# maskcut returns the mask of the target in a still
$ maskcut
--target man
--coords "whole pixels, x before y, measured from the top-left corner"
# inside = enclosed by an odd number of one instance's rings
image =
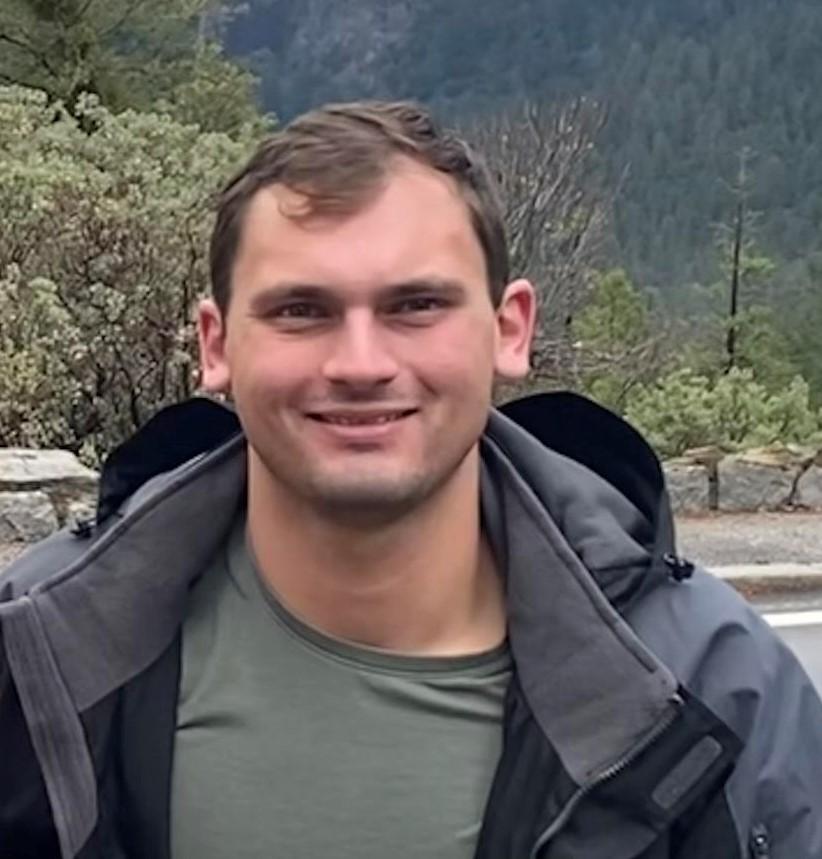
[[[721,583],[675,556],[670,515],[658,463],[646,444],[618,418],[583,399],[557,394],[514,403],[504,415],[490,408],[495,381],[525,376],[534,325],[535,295],[528,281],[510,278],[501,216],[489,175],[473,153],[411,104],[335,105],[301,116],[263,145],[222,196],[212,242],[213,299],[202,302],[198,317],[203,387],[230,399],[236,412],[202,399],[163,412],[105,464],[96,526],[57,535],[29,552],[0,578],[3,653],[0,686],[0,855],[5,859],[132,859],[472,857],[484,859],[822,857],[822,705],[796,661],[752,610]]]

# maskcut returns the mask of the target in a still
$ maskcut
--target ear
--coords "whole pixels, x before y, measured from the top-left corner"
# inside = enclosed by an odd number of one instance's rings
[[[225,318],[213,299],[205,299],[200,302],[197,312],[197,325],[200,359],[201,387],[211,393],[230,393],[230,369],[226,355],[226,331]]]
[[[530,368],[530,351],[534,334],[537,305],[535,291],[530,282],[524,279],[512,281],[506,288],[496,311],[497,329],[497,343],[495,365],[495,371],[500,378],[507,380],[519,380],[526,376]]]

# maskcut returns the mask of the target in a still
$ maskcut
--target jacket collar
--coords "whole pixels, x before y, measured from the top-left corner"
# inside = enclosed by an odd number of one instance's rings
[[[618,579],[653,576],[651,553],[636,538],[645,525],[640,511],[611,485],[584,466],[542,446],[539,441],[503,415],[492,414],[483,442],[483,504],[494,503],[497,523],[489,532],[504,535],[509,638],[522,690],[535,717],[575,782],[581,785],[605,770],[648,734],[670,712],[677,687],[674,677],[642,644],[610,602],[596,580],[603,579],[618,592],[623,589]]]

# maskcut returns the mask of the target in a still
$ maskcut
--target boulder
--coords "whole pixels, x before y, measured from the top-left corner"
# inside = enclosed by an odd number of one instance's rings
[[[96,472],[86,467],[71,452],[52,449],[40,450],[16,448],[0,449],[0,491],[19,492],[41,491],[47,495],[56,513],[59,524],[63,524],[69,517],[73,508],[93,506],[97,491],[98,476]]]
[[[83,465],[75,455],[67,451],[52,449],[41,450],[17,448],[0,448],[0,489],[13,491],[44,487],[57,483],[66,484],[86,490],[96,488],[97,480],[97,473]]]
[[[796,506],[814,510],[822,510],[822,462],[813,464],[804,471],[797,482],[795,494],[793,501]]]
[[[16,492],[0,492],[0,542],[34,542],[50,535],[59,526],[55,509],[48,495],[41,491],[18,491]]]
[[[794,488],[800,475],[807,465],[807,453],[779,446],[753,450],[723,458],[717,465],[718,489],[718,506],[720,510],[729,512],[740,511],[777,510],[785,507],[793,502]]]
[[[695,513],[707,511],[710,507],[710,479],[709,470],[706,466],[693,464],[683,461],[673,460],[662,464],[673,511],[677,513]]]

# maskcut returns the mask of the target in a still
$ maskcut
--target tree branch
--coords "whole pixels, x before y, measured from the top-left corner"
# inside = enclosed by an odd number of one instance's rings
[[[0,33],[0,42],[4,42],[18,48],[37,60],[47,71],[51,75],[56,78],[58,76],[56,71],[51,65],[45,55],[26,42],[7,33]]]

